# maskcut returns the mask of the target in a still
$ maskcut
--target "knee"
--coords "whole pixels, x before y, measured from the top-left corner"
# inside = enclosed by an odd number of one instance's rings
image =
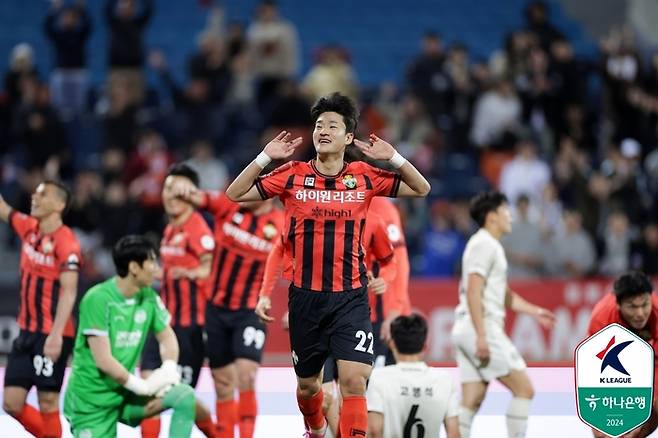
[[[321,388],[321,384],[316,380],[301,380],[298,384],[298,391],[300,395],[304,398],[310,398],[319,392]]]
[[[345,396],[357,396],[364,395],[366,390],[366,384],[367,378],[361,375],[351,375],[340,379],[340,387],[341,393]]]
[[[3,410],[13,417],[17,417],[22,411],[24,406],[24,402],[20,400],[12,400],[4,397],[3,402]]]
[[[214,379],[215,387],[218,399],[225,400],[233,398],[234,394],[234,383],[232,378],[225,374],[219,374],[214,375]]]
[[[56,398],[49,398],[47,399],[43,399],[39,400],[39,408],[42,413],[46,413],[53,412],[59,410],[59,406],[58,399]]]
[[[248,371],[241,372],[238,377],[238,383],[240,391],[246,391],[253,390],[255,387],[256,373],[250,370],[246,370]]]
[[[529,383],[528,385],[521,388],[514,394],[515,397],[520,398],[529,399],[533,399],[535,395],[535,393],[534,388]]]
[[[196,400],[194,390],[192,387],[186,384],[178,384],[170,389],[163,397],[163,406],[177,410],[189,410],[193,413],[195,410]]]

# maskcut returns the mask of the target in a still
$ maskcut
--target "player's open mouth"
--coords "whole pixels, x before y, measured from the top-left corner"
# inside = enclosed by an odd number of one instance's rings
[[[331,142],[330,140],[326,139],[320,139],[319,142],[321,144],[330,144]]]

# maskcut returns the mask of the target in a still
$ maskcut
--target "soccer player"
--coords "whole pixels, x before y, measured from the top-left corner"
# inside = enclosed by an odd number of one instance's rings
[[[495,378],[510,390],[513,396],[507,411],[507,429],[509,437],[519,438],[525,436],[530,405],[535,392],[526,372],[526,364],[504,331],[504,321],[506,309],[534,316],[542,326],[549,328],[553,326],[555,317],[550,311],[530,303],[510,289],[507,280],[507,262],[500,238],[511,231],[511,217],[506,197],[498,192],[481,193],[472,200],[470,210],[471,216],[480,228],[468,241],[462,259],[462,275],[452,336],[462,383],[462,404],[460,414],[460,431],[463,438],[469,438],[473,418],[484,399],[489,382]]]
[[[376,305],[372,316],[375,338],[375,366],[394,364],[394,358],[388,347],[390,339],[390,324],[398,316],[411,314],[411,306],[408,291],[408,286],[410,271],[409,258],[402,228],[402,223],[399,211],[390,199],[382,197],[374,197],[370,205],[369,214],[375,213],[383,219],[386,228],[389,240],[393,246],[395,257],[395,274],[388,287],[386,295],[376,297],[382,304],[381,312]],[[371,312],[373,307],[371,301]]]
[[[367,399],[369,414],[369,423],[368,438],[389,438],[419,436],[439,437],[441,422],[445,427],[448,438],[459,438],[459,425],[458,418],[459,408],[456,384],[446,372],[428,367],[422,358],[426,343],[428,328],[425,319],[415,313],[409,316],[399,316],[391,323],[392,349],[397,364],[374,369],[367,390]]]
[[[208,282],[212,267],[213,252],[215,243],[211,230],[202,216],[195,209],[193,205],[177,196],[175,189],[178,184],[185,183],[198,187],[199,182],[198,173],[185,164],[175,164],[170,168],[162,189],[162,199],[165,211],[169,219],[160,244],[160,257],[162,264],[162,276],[160,296],[172,317],[171,325],[177,338],[180,352],[178,365],[183,382],[195,388],[205,356],[205,349],[203,335]],[[146,378],[154,370],[161,366],[159,347],[155,337],[150,336],[146,342],[141,362],[142,377]],[[210,437],[215,437],[215,426],[209,411],[200,402],[197,408],[197,427]],[[141,425],[142,438],[157,438],[160,430],[160,416],[154,416],[144,420]]]
[[[178,193],[193,204],[210,212],[214,217],[214,232],[217,245],[210,286],[210,301],[206,310],[206,327],[209,359],[217,396],[217,422],[220,438],[233,438],[236,423],[238,424],[241,438],[253,437],[257,410],[257,401],[255,391],[255,378],[261,361],[266,335],[266,327],[254,312],[263,277],[267,257],[283,228],[283,212],[275,206],[272,200],[236,203],[220,192],[203,192],[181,182],[178,187]],[[237,386],[239,398],[236,404],[234,394]]]
[[[658,428],[658,406],[656,402],[658,395],[656,391],[658,380],[658,298],[652,293],[653,286],[649,278],[643,273],[636,271],[630,271],[617,278],[613,286],[613,293],[607,295],[598,302],[592,311],[588,328],[588,337],[610,324],[617,323],[627,328],[639,336],[651,345],[655,351],[654,376],[654,400],[652,413],[648,421],[636,429],[623,436],[627,438],[646,437]],[[593,429],[594,436],[598,438],[607,436]]]
[[[9,223],[21,240],[20,277],[20,301],[18,317],[19,334],[12,346],[5,372],[3,399],[3,409],[22,424],[28,432],[39,437],[60,437],[62,433],[59,411],[59,397],[67,361],[73,347],[74,327],[70,317],[76,299],[79,267],[81,262],[80,245],[72,230],[63,224],[62,215],[69,203],[70,193],[62,183],[52,180],[47,180],[38,185],[32,196],[30,216],[13,210],[0,196],[0,219]],[[26,403],[27,393],[36,385],[40,412]]]
[[[175,333],[169,325],[170,315],[151,285],[158,269],[155,247],[143,236],[125,236],[115,245],[112,255],[118,276],[96,285],[86,293],[80,303],[78,332],[75,343],[72,370],[65,396],[65,413],[75,438],[112,438],[117,436],[117,422],[135,427],[145,418],[169,408],[173,409],[169,437],[190,437],[196,411],[194,391],[189,385],[180,383],[180,375],[177,370],[178,346]],[[157,339],[163,364],[145,380],[133,374],[135,366],[141,355],[148,333],[154,333]]]
[[[366,382],[372,369],[373,353],[373,336],[366,289],[368,281],[363,252],[362,239],[369,204],[373,196],[426,196],[431,187],[426,179],[388,143],[372,134],[368,143],[353,139],[359,113],[355,105],[348,97],[335,93],[318,100],[310,112],[314,121],[313,141],[317,156],[309,162],[288,162],[266,176],[258,177],[262,170],[271,160],[288,158],[302,141],[301,137],[294,139],[285,130],[276,136],[230,185],[225,193],[232,199],[238,201],[265,199],[278,196],[285,206],[285,253],[292,263],[289,302],[290,337],[294,367],[297,377],[297,399],[310,437],[324,436],[326,422],[322,413],[323,395],[321,388],[323,364],[329,355],[338,361],[338,374],[343,403],[340,419],[340,432],[343,438],[365,435],[367,431]],[[372,159],[389,160],[399,173],[387,172],[362,162],[345,163],[344,158],[345,148],[353,143]]]

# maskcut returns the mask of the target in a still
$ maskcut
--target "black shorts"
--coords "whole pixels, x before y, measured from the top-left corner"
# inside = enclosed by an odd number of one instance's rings
[[[301,378],[317,375],[321,370],[328,356],[338,360],[352,361],[372,365],[374,354],[373,346],[374,342],[367,293],[365,288],[341,292],[319,292],[298,288],[291,285],[289,291],[289,331],[293,362],[296,374]]]
[[[392,352],[386,343],[381,340],[380,335],[382,323],[381,322],[373,323],[374,341],[374,356],[375,354],[374,365],[375,367],[379,367],[391,365],[396,363]]]
[[[246,359],[261,363],[262,355],[267,333],[265,324],[258,318],[253,309],[246,309],[232,310],[208,304],[206,308],[206,327],[209,363],[211,368],[221,368],[232,363],[237,359]]]
[[[338,377],[338,369],[336,360],[332,357],[328,357],[324,363],[322,383],[325,384],[333,381],[337,381]]]
[[[203,327],[197,326],[191,327],[172,327],[175,333],[178,341],[179,349],[179,369],[181,373],[182,382],[188,384],[194,388],[197,384],[200,372],[205,356],[205,346],[203,336]],[[140,370],[154,370],[160,367],[162,363],[159,349],[159,345],[155,336],[151,333],[147,339],[142,353]]]
[[[8,357],[7,367],[5,371],[4,386],[18,386],[28,390],[35,385],[39,391],[60,392],[62,385],[67,362],[73,348],[74,339],[69,337],[63,337],[62,349],[59,359],[54,363],[42,354],[47,334],[30,332],[21,330],[18,336],[13,342],[11,351]]]

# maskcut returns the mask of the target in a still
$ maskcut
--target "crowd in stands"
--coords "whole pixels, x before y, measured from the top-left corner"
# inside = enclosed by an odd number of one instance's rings
[[[106,249],[126,232],[160,232],[164,223],[159,191],[169,164],[185,159],[200,172],[203,189],[219,189],[261,149],[266,140],[282,129],[305,136],[306,143],[293,158],[306,159],[311,156],[309,109],[315,98],[336,90],[357,99],[362,106],[359,136],[374,132],[391,142],[432,180],[434,190],[429,199],[400,202],[414,275],[453,277],[458,272],[463,246],[475,227],[468,215],[468,198],[481,189],[498,188],[507,195],[515,215],[514,231],[504,239],[512,277],[558,277],[615,276],[633,267],[658,275],[658,54],[645,61],[635,48],[631,31],[616,29],[600,42],[600,52],[595,59],[577,57],[568,39],[549,21],[545,3],[533,2],[525,10],[526,25],[508,34],[500,49],[485,59],[472,56],[468,47],[428,29],[406,68],[406,76],[372,87],[359,86],[358,73],[350,66],[350,48],[332,44],[317,48],[311,70],[301,72],[300,43],[294,24],[283,18],[274,1],[262,0],[249,23],[224,23],[222,8],[206,0],[207,24],[196,36],[197,50],[189,55],[186,80],[181,83],[171,73],[166,51],[145,46],[144,33],[161,3],[150,0],[106,0],[103,22],[92,22],[83,3],[53,0],[43,16],[43,31],[51,44],[51,53],[35,53],[27,43],[14,46],[0,95],[0,152],[3,156],[2,182],[12,204],[24,211],[29,209],[29,194],[43,177],[60,177],[70,182],[75,196],[65,221],[79,232],[86,253],[86,273],[92,278],[112,270]],[[103,83],[92,86],[87,64],[86,43],[92,31],[107,30],[107,74]],[[77,132],[69,126],[81,118],[94,120],[101,139],[101,151],[80,164],[73,156]],[[36,71],[35,57],[54,56],[53,71]],[[147,72],[158,79],[149,83]]]

